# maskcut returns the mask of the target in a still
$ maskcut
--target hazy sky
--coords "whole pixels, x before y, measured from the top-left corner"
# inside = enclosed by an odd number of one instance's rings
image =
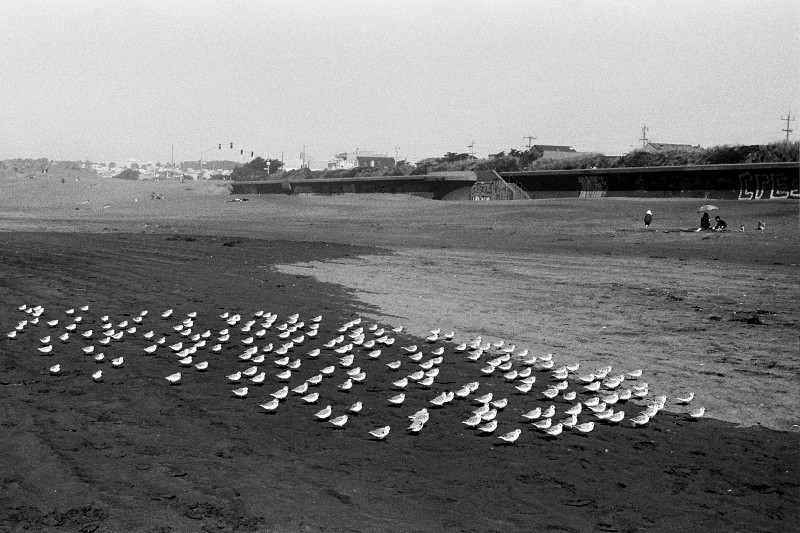
[[[478,156],[527,145],[526,135],[537,136],[535,143],[572,145],[578,150],[621,154],[640,144],[641,126],[647,123],[652,141],[702,144],[765,143],[783,138],[781,117],[800,112],[800,1],[532,1],[273,1],[15,1],[3,1],[0,27],[0,158],[25,157],[101,161],[130,158],[169,161],[173,142],[176,161],[198,158],[201,150],[233,142],[236,150],[206,151],[204,158],[238,159],[239,148],[258,155],[296,159],[304,144],[313,157],[326,160],[341,151],[372,150],[415,160],[451,151],[468,152],[471,141]],[[791,125],[800,132],[800,120]]]

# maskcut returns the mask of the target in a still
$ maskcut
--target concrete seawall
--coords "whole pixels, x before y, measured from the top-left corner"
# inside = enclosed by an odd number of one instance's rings
[[[753,200],[784,199],[800,199],[798,187],[799,163],[759,163],[753,164],[623,168],[549,171],[501,172],[503,178],[524,188],[532,198],[577,197],[675,197]]]
[[[545,171],[501,172],[500,177],[520,186],[534,199],[569,197],[671,197],[754,200],[787,199],[800,199],[799,163],[760,163],[754,164],[654,167]],[[233,194],[304,194],[327,195],[365,193],[406,194],[441,200],[469,200],[471,188],[479,180],[475,172],[453,172],[416,176],[397,176],[241,182],[233,182]]]

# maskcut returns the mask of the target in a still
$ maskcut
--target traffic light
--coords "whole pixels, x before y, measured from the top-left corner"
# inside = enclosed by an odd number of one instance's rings
[[[252,150],[251,152],[251,157],[255,156],[254,155],[254,153]]]
[[[219,148],[217,149],[221,150],[221,143],[219,143]]]
[[[233,143],[231,141],[230,145],[230,148],[233,149]]]
[[[240,150],[240,155],[243,155],[243,150],[244,149]]]

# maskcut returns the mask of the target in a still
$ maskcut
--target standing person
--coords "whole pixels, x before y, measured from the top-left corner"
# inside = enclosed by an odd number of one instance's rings
[[[725,221],[720,218],[719,216],[715,216],[716,224],[715,228],[713,229],[718,231],[726,229],[727,225]]]
[[[645,228],[649,228],[649,227],[652,222],[652,214],[651,210],[648,210],[645,215],[644,220]]]
[[[710,218],[708,212],[704,212],[700,222],[700,229],[703,230],[707,230],[711,229],[710,220]]]

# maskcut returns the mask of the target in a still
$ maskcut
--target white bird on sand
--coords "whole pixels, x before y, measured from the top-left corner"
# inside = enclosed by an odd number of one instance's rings
[[[248,388],[246,387],[242,387],[237,389],[233,389],[232,392],[236,397],[243,398],[248,394]]]
[[[236,382],[240,380],[242,376],[242,371],[238,371],[230,375],[227,375],[227,379],[233,382]]]
[[[474,399],[477,403],[487,404],[491,401],[493,397],[493,393],[488,393],[481,396],[479,397]]]
[[[448,402],[447,401],[448,396],[446,392],[443,392],[431,400],[430,399],[430,403],[437,406],[441,406]]]
[[[56,319],[47,322],[48,326],[53,327],[54,327],[58,324],[58,320]]]
[[[413,433],[418,433],[424,428],[425,422],[421,420],[413,420],[407,430]]]
[[[86,330],[86,331],[82,333],[82,335],[84,338],[88,338],[92,336],[93,332],[92,330]]]
[[[196,369],[200,371],[204,371],[208,369],[209,363],[208,361],[204,361],[194,365]]]
[[[570,391],[568,392],[564,392],[563,394],[563,398],[567,401],[574,401],[577,396],[577,392],[575,391]]]
[[[313,385],[317,385],[321,382],[323,378],[323,374],[321,373],[308,378],[306,381],[310,384]]]
[[[52,337],[48,335],[40,339],[40,343],[44,344],[48,344],[50,342],[51,338]]]
[[[435,377],[433,376],[426,376],[425,378],[419,381],[418,380],[418,385],[428,388],[429,387],[433,384]]]
[[[530,420],[534,420],[539,418],[540,417],[542,412],[541,407],[538,407],[522,415],[524,417]]]
[[[51,352],[53,348],[53,346],[51,345],[46,345],[48,346],[39,347],[38,350],[42,353],[46,354]]]
[[[549,418],[553,417],[555,414],[555,407],[554,405],[550,405],[547,409],[542,412],[542,417]]]
[[[144,348],[145,353],[151,354],[154,353],[157,349],[157,345],[155,344]]]
[[[170,317],[173,311],[172,309],[169,309],[160,314],[162,318],[166,318]]]
[[[627,378],[630,379],[638,379],[642,374],[642,369],[638,369],[627,373]]]
[[[304,402],[309,403],[314,403],[318,401],[319,397],[319,393],[315,392],[310,394],[309,394],[301,398]]]
[[[292,392],[296,394],[304,394],[308,391],[309,386],[308,382],[304,382],[304,383],[292,389]]]
[[[242,371],[243,376],[251,377],[255,375],[258,371],[258,367],[256,366],[252,366]]]
[[[550,436],[557,436],[562,433],[563,429],[563,425],[560,423],[559,423],[551,425],[549,428],[544,429],[545,433]]]
[[[691,411],[688,414],[691,418],[696,419],[700,418],[704,416],[705,410],[704,406],[699,408]]]
[[[60,336],[59,335],[59,340],[63,342],[66,342],[69,338],[69,333],[65,333]]]
[[[291,370],[286,370],[286,371],[276,374],[276,377],[281,380],[287,380],[291,377],[292,373]]]
[[[389,402],[396,405],[399,405],[403,403],[405,399],[405,393],[401,393],[388,399]]]
[[[393,386],[397,388],[403,389],[407,386],[409,382],[408,378],[405,377],[392,383]]]
[[[617,392],[618,400],[619,401],[625,401],[629,400],[632,396],[632,390],[630,389],[625,389]]]
[[[327,405],[327,406],[313,415],[315,417],[322,420],[326,419],[331,415],[332,409],[331,405]]]
[[[57,364],[49,368],[50,373],[53,374],[57,374],[59,373],[61,369],[60,364]]]
[[[649,422],[650,418],[645,414],[639,414],[639,415],[635,417],[630,419],[631,422],[635,427],[636,425],[641,426],[645,425]]]
[[[348,378],[347,380],[338,386],[341,390],[349,390],[353,387],[353,383],[352,379]]]
[[[481,415],[482,420],[487,421],[487,422],[493,420],[497,417],[498,412],[497,409],[490,409],[490,410],[486,412]]]
[[[97,382],[102,381],[102,370],[98,370],[92,374],[92,378]]]
[[[483,420],[482,416],[480,415],[475,414],[471,416],[471,417],[464,421],[462,421],[462,423],[470,427],[474,427],[480,424]]]
[[[687,396],[683,397],[676,397],[675,399],[677,404],[679,404],[684,405],[690,403],[693,399],[695,395],[695,393],[694,392],[690,392]]]
[[[270,395],[279,400],[287,397],[289,391],[288,386],[285,386],[280,389],[272,393],[270,393]]]
[[[424,378],[425,376],[424,371],[420,370],[408,375],[408,378],[412,380],[417,381]]]
[[[374,350],[368,353],[367,356],[374,359],[377,358],[381,355],[381,351],[379,348],[378,350]]]
[[[91,354],[94,350],[94,346],[87,346],[81,349],[86,354]]]
[[[119,358],[112,359],[111,362],[112,366],[117,367],[121,367],[124,363],[124,358],[122,357],[117,357]]]
[[[510,432],[503,435],[498,436],[498,438],[510,444],[512,444],[518,439],[521,434],[521,429],[518,428]]]
[[[625,411],[616,411],[608,418],[605,420],[608,422],[614,423],[618,423],[622,421],[625,415]]]
[[[347,423],[348,419],[348,415],[341,415],[337,417],[329,420],[330,422],[331,423],[338,427],[342,427]]]
[[[266,372],[261,372],[255,376],[250,379],[251,382],[256,385],[262,385],[264,381],[266,376]]]
[[[103,354],[102,352],[97,354],[93,357],[96,363],[101,363],[104,361],[105,357],[104,352]]]
[[[107,337],[102,339],[98,342],[101,344],[106,345],[110,344],[111,340],[111,338],[109,337]]]
[[[592,392],[598,391],[600,388],[601,384],[599,381],[595,381],[583,387],[586,390]]]
[[[77,324],[73,323],[66,326],[65,327],[66,330],[69,331],[73,331],[77,328]]]
[[[506,398],[501,398],[503,399],[494,400],[490,402],[492,406],[493,406],[498,409],[502,409],[506,407],[508,404],[508,399]]]
[[[390,431],[390,426],[386,426],[382,427],[369,431],[370,435],[379,440],[386,438]]]
[[[581,433],[587,433],[591,432],[594,428],[594,422],[589,422],[580,424],[576,424],[572,426],[573,428]]]
[[[477,429],[485,433],[491,433],[497,428],[498,422],[496,419],[494,419],[488,422],[488,423],[481,426],[477,426]]]
[[[354,413],[357,413],[361,411],[363,407],[363,405],[361,401],[357,401],[350,407],[350,411]]]
[[[190,355],[178,360],[179,363],[184,366],[188,366],[192,364],[193,359],[191,355]]]
[[[280,401],[276,398],[269,401],[263,404],[260,404],[260,408],[261,407],[267,411],[275,411],[279,405]]]
[[[542,419],[537,421],[533,423],[533,426],[537,428],[538,429],[543,429],[543,430],[548,428],[551,427],[552,423],[552,419],[550,418],[544,418]]]
[[[167,378],[164,378],[172,384],[176,384],[180,381],[181,377],[181,374],[182,373],[178,372],[165,377]]]
[[[366,373],[362,371],[362,372],[359,373],[351,377],[352,381],[360,382],[364,381],[366,377]]]
[[[169,346],[169,348],[176,352],[181,350],[183,346],[183,344],[182,342],[178,342],[174,344]]]
[[[211,349],[212,352],[217,352],[221,351],[222,347],[221,344],[215,344]]]
[[[556,397],[560,392],[560,390],[556,388],[552,387],[543,391],[542,394],[548,398],[548,399],[552,399]]]
[[[576,415],[576,416],[580,414],[582,410],[582,404],[583,403],[579,402],[577,404],[570,408],[566,410],[565,409],[565,414],[570,415]]]

